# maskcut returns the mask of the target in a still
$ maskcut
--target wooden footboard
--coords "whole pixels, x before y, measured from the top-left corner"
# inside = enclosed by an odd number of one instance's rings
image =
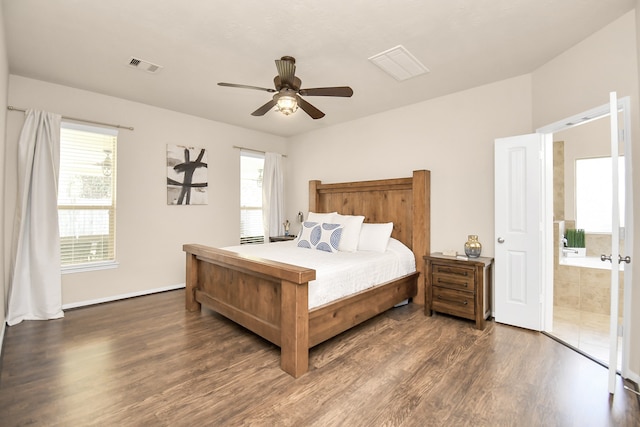
[[[414,297],[417,291],[418,272],[308,311],[308,282],[315,279],[315,270],[248,256],[195,244],[186,244],[183,248],[186,253],[186,308],[191,311],[197,311],[204,305],[281,347],[281,368],[296,378],[308,371],[308,349],[392,307],[403,300]]]
[[[188,244],[182,247],[187,254],[186,265],[186,308],[191,311],[199,311],[201,304],[219,313],[281,347],[281,368],[296,378],[308,370],[309,327],[308,292],[308,282],[315,279],[315,270],[248,256],[200,245]]]

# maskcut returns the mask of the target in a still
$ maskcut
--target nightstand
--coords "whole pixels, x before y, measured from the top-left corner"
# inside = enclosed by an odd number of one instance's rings
[[[270,236],[269,239],[270,242],[277,242],[293,240],[297,237],[294,235],[283,235],[281,236]]]
[[[446,256],[441,253],[434,253],[429,256],[425,256],[425,315],[430,316],[435,311],[473,320],[477,329],[484,329],[486,318],[491,314],[490,304],[493,258],[484,257],[470,258],[463,260],[453,256]]]

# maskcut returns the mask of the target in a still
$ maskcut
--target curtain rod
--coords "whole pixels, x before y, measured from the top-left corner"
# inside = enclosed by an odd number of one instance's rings
[[[133,127],[107,123],[96,121],[82,119],[65,116],[61,116],[64,119],[99,125],[111,127],[116,128],[129,130],[133,131],[134,129]],[[9,111],[13,111],[26,112],[26,109],[17,108],[9,105],[7,108]]]
[[[233,148],[239,149],[242,150],[254,152],[264,154],[267,152],[259,150],[243,147],[234,145]],[[282,154],[282,157],[287,157],[287,155]]]

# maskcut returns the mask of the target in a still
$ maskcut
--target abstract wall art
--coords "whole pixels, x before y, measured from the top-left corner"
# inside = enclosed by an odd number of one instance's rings
[[[208,181],[207,156],[206,149],[202,148],[198,148],[181,145],[173,145],[167,144],[167,204],[172,205],[207,205],[207,195]]]

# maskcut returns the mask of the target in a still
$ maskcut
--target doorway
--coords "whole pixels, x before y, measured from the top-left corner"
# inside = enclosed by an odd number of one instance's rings
[[[603,207],[611,204],[611,162],[610,125],[608,117],[600,117],[579,126],[572,126],[553,134],[553,320],[546,333],[606,367],[609,363],[611,310],[610,271],[614,264],[600,260],[602,254],[611,255],[611,211]],[[621,270],[618,289],[620,309],[616,323],[622,327],[624,307],[624,272]],[[620,204],[624,205],[624,151],[621,149],[619,166],[622,197]],[[616,369],[620,370],[622,343],[619,339]],[[624,254],[624,247],[620,247],[619,252]],[[624,228],[624,215],[620,225]]]
[[[600,247],[596,240],[592,239],[590,253],[593,261],[598,261],[598,254],[605,263],[599,264],[600,268],[607,265],[608,269],[601,275],[599,283],[604,283],[609,278],[609,290],[602,290],[610,303],[609,322],[609,355],[605,364],[609,366],[609,392],[613,393],[615,374],[619,367],[623,377],[628,376],[629,342],[629,335],[622,332],[630,330],[631,268],[627,268],[632,259],[633,235],[633,196],[631,176],[632,170],[630,128],[630,100],[628,96],[617,101],[615,93],[610,93],[610,104],[601,106],[537,130],[538,133],[545,135],[547,163],[545,186],[546,194],[554,194],[552,187],[551,157],[553,140],[560,141],[568,135],[573,138],[571,133],[560,136],[560,132],[568,132],[591,123],[597,123],[599,118],[609,118],[601,122],[609,122],[609,135],[602,138],[609,143],[609,151],[604,150],[611,166],[609,183],[612,199],[602,200],[601,206],[606,206],[611,220],[608,231],[595,232],[593,238],[600,238]],[[545,249],[545,275],[544,294],[545,306],[543,331],[554,332],[554,298],[557,294],[555,287],[554,274],[558,272],[549,266],[555,265],[554,259],[557,255],[562,260],[563,255],[568,255],[573,251],[562,251],[566,244],[562,239],[562,221],[558,221],[558,233],[554,235],[551,226],[554,222],[553,217],[553,202],[547,196],[548,217],[543,228],[547,230]],[[564,217],[575,216],[569,220],[577,220],[577,224],[569,224],[577,228],[581,227],[580,208],[576,207],[579,199],[574,193],[571,198],[575,204],[563,213]],[[621,181],[626,184],[622,196],[617,185]],[[588,188],[588,198],[593,199],[596,192]],[[584,270],[584,275],[593,275],[593,271]],[[567,186],[565,181],[565,189],[573,190],[574,186]],[[575,170],[569,179],[575,180]],[[621,342],[621,354],[616,353]],[[582,273],[582,269],[573,271],[574,277],[576,272]],[[620,164],[624,170],[619,174]],[[586,128],[587,132],[595,130]],[[577,161],[571,159],[572,165]],[[594,291],[585,290],[587,294]]]

